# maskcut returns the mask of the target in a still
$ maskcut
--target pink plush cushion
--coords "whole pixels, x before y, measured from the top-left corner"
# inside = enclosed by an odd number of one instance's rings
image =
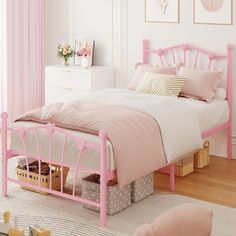
[[[197,70],[184,67],[181,67],[178,74],[187,78],[189,78],[188,79],[183,88],[181,91],[180,96],[182,96],[194,98],[207,101],[208,102],[210,102],[213,97],[214,97],[216,88],[221,81],[222,80],[223,72],[219,71]]]
[[[164,74],[168,74],[175,75],[176,73],[176,68],[174,67],[161,67],[146,65],[140,65],[136,70],[134,75],[128,86],[128,89],[135,90],[136,90],[139,84],[142,80],[146,72],[151,72]]]
[[[153,223],[149,225],[147,224],[140,227],[135,231],[134,236],[193,236],[210,236],[212,229],[212,219],[213,213],[209,210],[199,206],[192,204],[183,204],[173,208],[159,216]]]

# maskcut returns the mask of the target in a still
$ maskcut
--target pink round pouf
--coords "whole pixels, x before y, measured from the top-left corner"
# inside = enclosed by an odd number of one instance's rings
[[[196,205],[187,203],[189,204],[183,204],[173,208],[169,210],[161,215],[151,224],[146,224],[141,226],[135,231],[134,236],[193,236],[210,236],[212,229],[212,219],[213,215],[212,211]]]

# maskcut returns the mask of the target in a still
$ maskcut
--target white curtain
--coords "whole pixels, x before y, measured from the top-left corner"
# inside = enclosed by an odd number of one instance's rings
[[[7,58],[6,47],[7,49],[6,42],[7,34],[6,29],[7,31],[6,24],[6,0],[1,0],[0,3],[0,113],[7,110],[7,106],[6,108],[7,102]]]

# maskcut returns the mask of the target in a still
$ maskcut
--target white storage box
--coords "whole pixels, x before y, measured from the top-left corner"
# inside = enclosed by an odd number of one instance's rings
[[[132,202],[136,202],[141,200],[153,194],[154,190],[153,183],[153,173],[148,175],[147,175],[131,183],[131,200]]]
[[[131,186],[129,185],[125,186],[121,188],[118,187],[117,182],[113,181],[109,181],[107,185],[107,213],[108,215],[112,215],[130,206],[131,204]],[[93,201],[98,202],[100,202],[100,183],[99,185],[100,176],[96,174],[94,174],[86,177],[82,179],[82,198]],[[95,207],[90,205],[84,204],[84,207],[98,212],[101,210],[97,207]]]

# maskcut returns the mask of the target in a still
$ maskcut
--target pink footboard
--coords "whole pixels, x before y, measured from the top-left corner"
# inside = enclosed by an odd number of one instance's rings
[[[2,190],[3,196],[7,197],[7,181],[19,184],[23,186],[32,188],[59,196],[76,201],[98,207],[100,208],[100,226],[105,227],[107,222],[106,215],[106,191],[107,181],[116,177],[115,171],[107,171],[106,165],[107,161],[106,150],[107,136],[105,131],[100,131],[99,134],[100,140],[100,144],[96,144],[91,142],[86,141],[74,136],[69,132],[63,129],[59,128],[52,124],[44,125],[40,125],[36,127],[26,128],[11,128],[7,126],[7,113],[4,113],[1,115],[2,119],[2,147],[3,153],[2,164]],[[43,129],[47,130],[48,132],[50,143],[49,142],[50,161],[49,163],[50,167],[54,164],[59,164],[61,167],[61,184],[63,184],[63,167],[68,167],[75,171],[73,182],[73,189],[72,194],[64,193],[63,188],[61,185],[61,191],[56,191],[52,189],[52,176],[51,167],[49,175],[50,183],[49,188],[42,187],[40,182],[40,178],[41,168],[40,161],[45,161],[45,158],[40,155],[39,139],[38,135],[38,131]],[[80,197],[75,195],[75,189],[78,172],[95,173],[100,175],[100,201],[99,203],[84,199]],[[35,132],[37,151],[37,157],[30,157],[39,161],[39,181],[38,186],[34,185],[29,182],[29,171],[28,156],[26,151],[25,140],[28,131]],[[27,170],[28,182],[23,182],[19,180],[15,179],[9,178],[7,174],[7,164],[9,159],[13,157],[18,155],[22,155],[26,157]],[[81,154],[86,148],[93,149],[97,149],[100,153],[100,170],[80,168],[80,160]],[[59,132],[64,135],[64,140],[61,157],[61,163],[52,163],[52,136],[55,131]],[[77,145],[79,151],[79,155],[75,166],[64,166],[65,151],[65,147],[68,140],[73,140]],[[20,137],[24,150],[23,154],[10,149],[8,149],[7,140],[7,136],[8,132],[14,132]]]
[[[4,197],[7,197],[7,183],[11,182],[40,191],[63,197],[72,200],[100,208],[100,227],[106,227],[107,221],[106,209],[107,193],[107,182],[116,177],[116,171],[107,171],[107,158],[106,153],[107,135],[105,131],[101,130],[99,133],[100,142],[99,144],[87,141],[75,136],[68,131],[64,129],[59,128],[52,124],[43,125],[39,125],[35,127],[25,128],[12,128],[7,126],[7,122],[8,114],[3,112],[1,116],[2,120],[2,152],[3,156],[2,161],[2,193]],[[100,201],[99,203],[81,198],[75,194],[76,181],[78,172],[95,173],[100,175]],[[48,162],[48,160],[40,154],[39,136],[38,132],[41,130],[47,130],[49,137],[49,164],[50,168],[49,177],[49,188],[42,187],[40,182],[41,178],[40,174],[41,172],[41,166],[40,161]],[[27,173],[27,177],[28,181],[26,182],[8,177],[7,170],[8,159],[15,157],[16,156],[22,156],[26,157]],[[99,170],[84,168],[81,167],[80,160],[81,155],[85,149],[95,149],[99,151],[100,155],[100,168]],[[54,163],[52,156],[52,136],[55,131],[59,132],[63,135],[64,139],[61,156],[60,163]],[[77,161],[74,166],[67,166],[64,164],[65,156],[65,149],[66,143],[70,140],[74,141],[77,145],[79,153]],[[73,189],[71,194],[63,192],[63,170],[65,166],[75,171],[73,182]],[[29,164],[28,159],[29,157],[39,161],[39,178],[38,186],[29,182]],[[17,134],[22,142],[23,152],[19,152],[8,148],[7,137],[9,132],[13,132]],[[26,147],[25,138],[28,132],[34,132],[35,136],[37,151],[37,156],[31,156],[27,154]],[[60,170],[61,172],[61,191],[52,190],[52,165],[54,164],[61,166]],[[174,192],[174,169],[172,164],[168,170],[170,177],[170,190]]]

